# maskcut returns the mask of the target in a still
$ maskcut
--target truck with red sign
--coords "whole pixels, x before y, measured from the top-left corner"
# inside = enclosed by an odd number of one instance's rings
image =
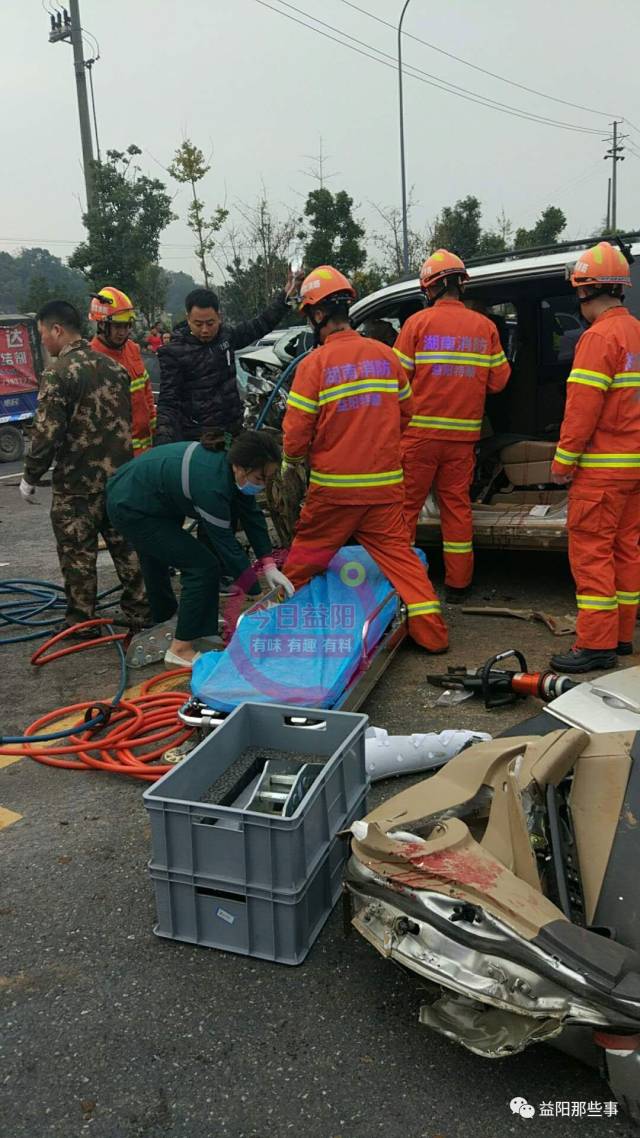
[[[0,462],[18,461],[25,452],[25,429],[31,424],[37,404],[39,379],[43,366],[43,358],[34,318],[26,315],[0,315]]]

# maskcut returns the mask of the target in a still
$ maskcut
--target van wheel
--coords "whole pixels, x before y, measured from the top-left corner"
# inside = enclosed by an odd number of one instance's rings
[[[0,462],[14,462],[20,460],[23,456],[25,452],[25,442],[24,437],[21,431],[15,427],[10,425],[5,425],[0,427]]]

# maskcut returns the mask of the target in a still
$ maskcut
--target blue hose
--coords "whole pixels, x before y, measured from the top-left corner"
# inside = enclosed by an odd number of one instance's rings
[[[278,378],[271,393],[256,422],[255,429],[260,430],[273,403],[278,393],[290,375],[294,372],[301,360],[307,356],[313,349],[309,349],[289,363]]]
[[[126,659],[121,640],[113,643],[118,652],[120,668],[120,677],[119,686],[116,694],[105,712],[98,708],[98,715],[79,726],[78,725],[58,731],[39,735],[23,736],[0,736],[0,746],[29,743],[45,743],[68,738],[76,734],[79,729],[85,730],[98,728],[106,725],[112,711],[117,708],[124,694],[126,686]],[[111,626],[104,626],[109,633],[113,632]]]
[[[49,635],[64,627],[63,614],[66,608],[66,599],[63,587],[52,582],[35,579],[11,579],[0,581],[0,598],[4,596],[11,599],[0,600],[0,626],[15,626],[36,630],[0,639],[0,646],[30,641]],[[120,679],[118,690],[106,713],[98,709],[98,715],[83,725],[83,729],[94,729],[105,725],[111,711],[119,705],[126,687],[126,659],[121,641],[113,641],[119,655]],[[44,743],[66,738],[78,732],[78,725],[74,727],[38,736],[0,736],[0,746],[33,742]],[[96,609],[101,610],[114,606],[116,599],[106,599],[120,591],[120,586],[115,586],[98,594]],[[105,626],[111,634],[112,626]],[[35,619],[46,613],[50,615]]]
[[[48,635],[64,626],[63,614],[66,607],[66,599],[63,587],[52,582],[34,579],[8,579],[0,582],[0,599],[4,596],[11,599],[0,600],[0,627],[16,626],[35,630],[0,639],[0,645],[20,643],[30,641]],[[117,601],[106,599],[119,591],[119,585],[99,593],[96,609],[102,610],[113,606]],[[35,619],[45,613],[50,614],[40,619]]]

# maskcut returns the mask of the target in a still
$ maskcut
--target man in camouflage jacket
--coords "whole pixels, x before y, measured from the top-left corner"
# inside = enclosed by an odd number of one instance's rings
[[[148,623],[148,607],[137,557],[123,537],[110,525],[105,508],[106,479],[132,457],[129,375],[119,364],[104,355],[93,352],[81,337],[80,316],[73,306],[63,301],[51,301],[38,313],[38,327],[44,347],[55,360],[42,374],[37,409],[31,434],[31,447],[19,489],[25,500],[33,503],[37,485],[53,461],[51,518],[67,600],[66,622],[70,625],[94,619],[97,589],[97,551],[99,534],[104,538],[122,585],[121,606],[124,617],[134,629]]]

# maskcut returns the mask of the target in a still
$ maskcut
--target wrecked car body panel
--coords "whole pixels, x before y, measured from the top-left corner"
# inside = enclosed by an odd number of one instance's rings
[[[553,1042],[576,1053],[600,1056],[611,1082],[617,1069],[615,1091],[632,1115],[638,1108],[640,1080],[635,1098],[629,1091],[640,1068],[635,1043],[622,1052],[625,1039],[640,1040],[640,926],[636,901],[637,842],[633,821],[640,792],[640,735],[630,730],[593,735],[574,726],[539,736],[511,737],[473,746],[455,757],[435,775],[389,799],[352,827],[352,851],[345,882],[353,926],[381,955],[419,977],[428,997],[420,1008],[420,1022],[484,1057],[500,1059],[541,1041]]]

